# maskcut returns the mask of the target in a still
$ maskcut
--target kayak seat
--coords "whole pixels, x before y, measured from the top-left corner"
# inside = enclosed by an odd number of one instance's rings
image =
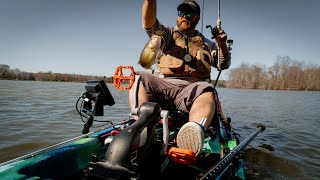
[[[169,111],[168,123],[169,129],[175,128],[179,128],[187,122],[188,122],[189,113],[178,111]],[[162,119],[160,119],[159,123],[162,124]]]

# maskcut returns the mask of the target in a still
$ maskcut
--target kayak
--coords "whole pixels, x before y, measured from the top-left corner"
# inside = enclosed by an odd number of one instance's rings
[[[176,137],[180,128],[186,121],[188,114],[177,111],[162,110],[158,103],[148,102],[137,108],[138,119],[134,120],[129,118],[116,124],[110,123],[105,127],[95,131],[89,132],[96,116],[102,116],[105,105],[112,106],[115,102],[104,81],[88,81],[85,87],[86,91],[78,100],[76,104],[77,110],[84,122],[83,135],[0,164],[0,179],[152,179],[172,179],[176,178],[183,179],[246,179],[244,166],[241,154],[246,145],[250,143],[257,134],[264,130],[264,126],[259,126],[256,131],[241,143],[231,125],[231,119],[224,116],[219,101],[216,109],[217,113],[214,118],[214,123],[205,131],[204,144],[200,154],[196,156],[191,150],[179,149],[176,145]]]

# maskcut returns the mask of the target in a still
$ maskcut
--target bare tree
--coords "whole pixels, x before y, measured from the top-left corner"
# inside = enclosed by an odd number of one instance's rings
[[[10,66],[4,64],[0,64],[0,79],[5,79],[10,78],[11,74],[10,73]]]
[[[320,90],[320,70],[319,66],[315,65],[311,65],[305,66],[305,63],[291,59],[289,56],[277,56],[273,65],[269,68],[264,65],[255,64],[251,65],[247,63],[241,63],[239,67],[234,68],[230,70],[229,77],[227,84],[227,87],[238,88],[269,89],[280,90]]]
[[[317,65],[311,65],[311,64],[305,69],[304,74],[305,75],[304,86],[305,90],[320,90],[320,67]]]

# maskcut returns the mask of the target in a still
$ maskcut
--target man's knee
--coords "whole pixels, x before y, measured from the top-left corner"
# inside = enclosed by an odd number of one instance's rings
[[[200,94],[196,100],[200,98],[201,99],[205,99],[205,100],[214,102],[214,90],[211,90],[211,88],[207,88],[207,89],[203,91],[204,92]]]
[[[140,77],[141,81],[148,82],[154,78],[154,75],[153,75],[148,72],[141,71],[141,72],[136,73],[141,76]]]

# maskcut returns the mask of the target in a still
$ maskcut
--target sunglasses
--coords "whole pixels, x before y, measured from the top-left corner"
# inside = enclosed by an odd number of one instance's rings
[[[192,12],[178,11],[178,15],[179,17],[183,17],[185,14],[188,18],[192,18],[197,16],[199,15],[195,12]]]

